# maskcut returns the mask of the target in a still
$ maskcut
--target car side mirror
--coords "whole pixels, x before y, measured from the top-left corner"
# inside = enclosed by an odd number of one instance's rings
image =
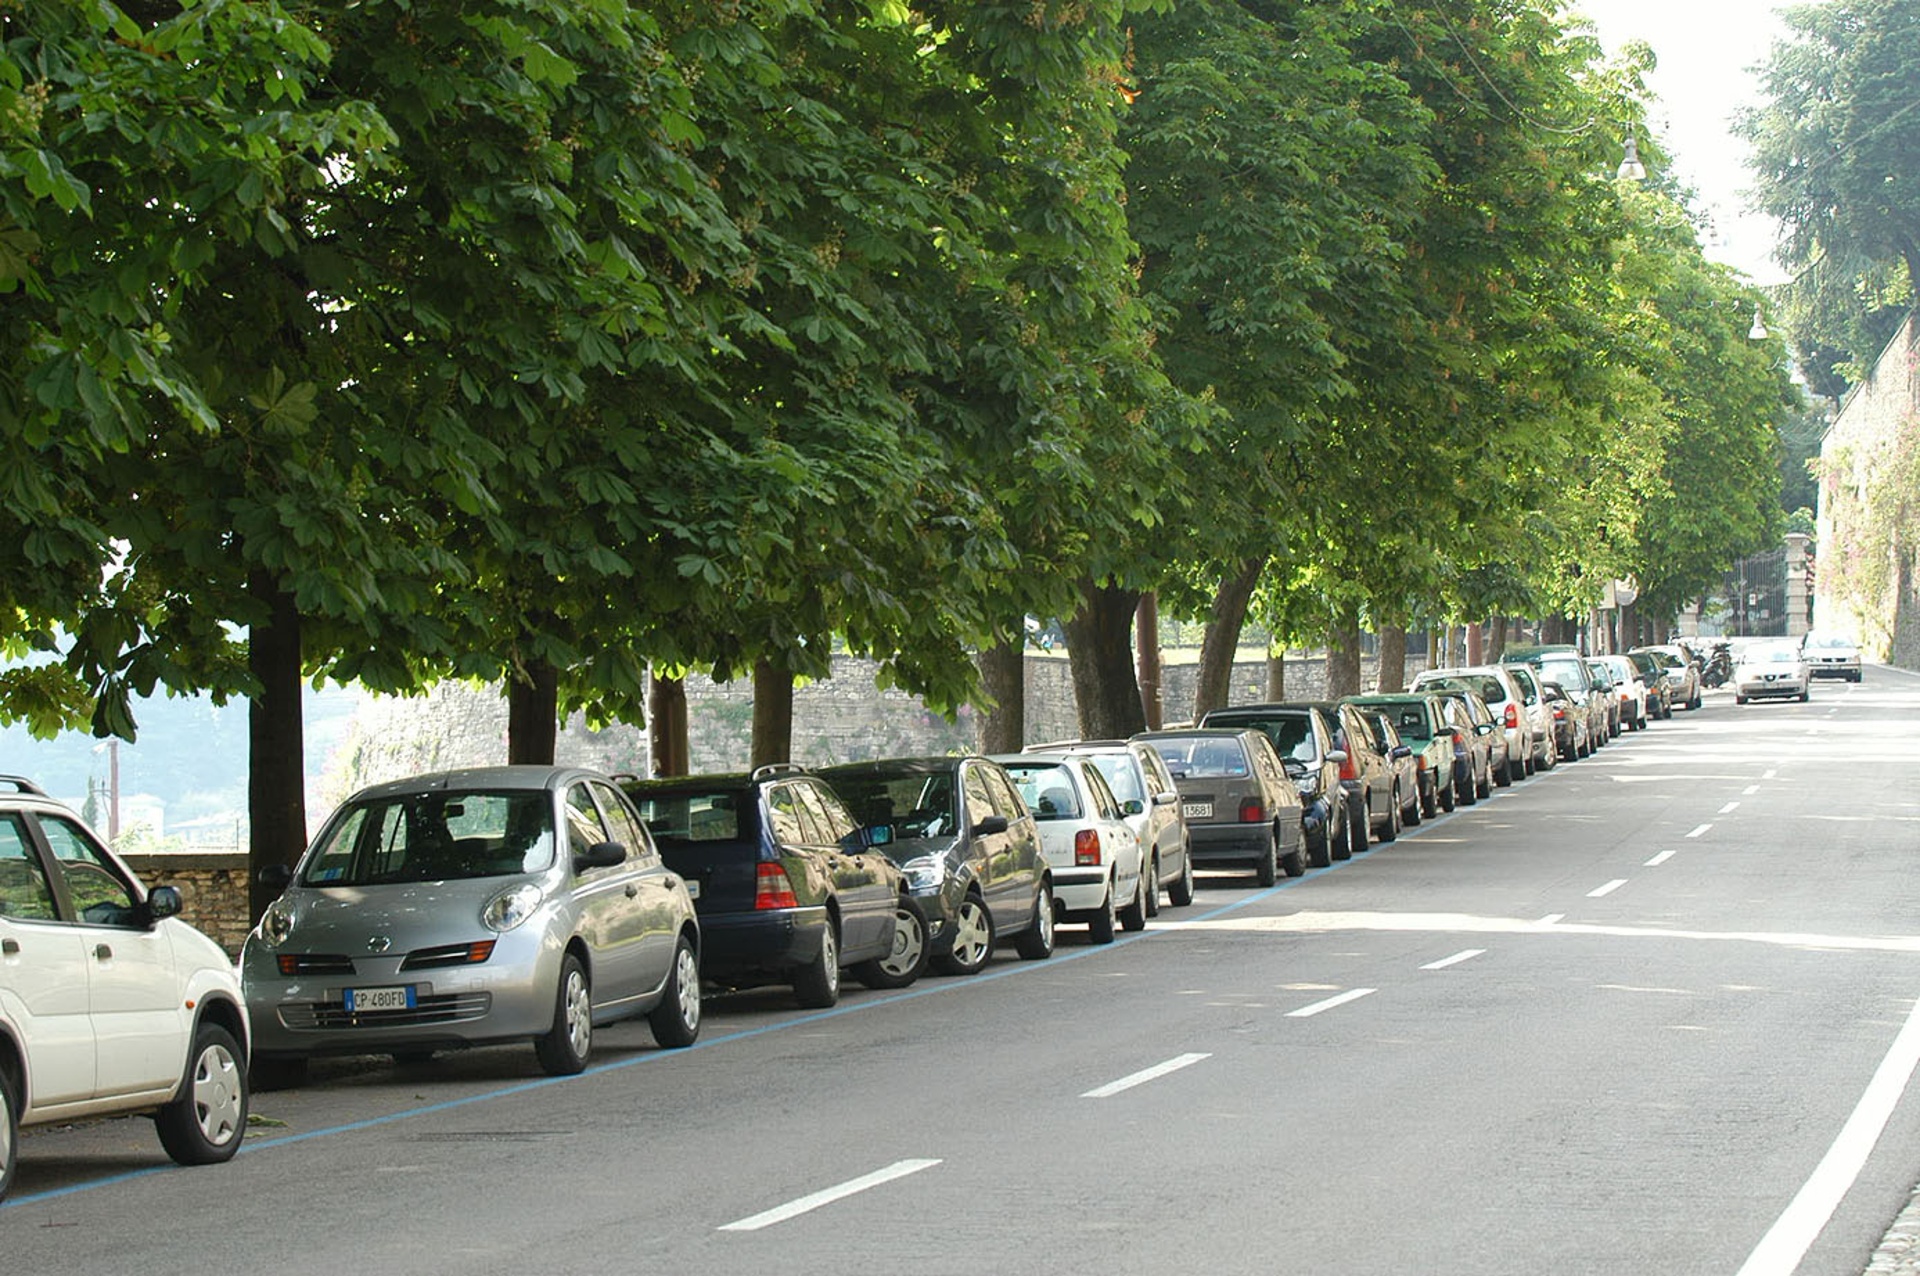
[[[1489,723],[1480,723],[1475,726],[1476,734],[1485,735],[1493,733],[1496,729],[1494,725]]]
[[[863,831],[866,843],[870,847],[883,847],[891,844],[895,839],[895,833],[894,826],[888,822],[866,826]]]
[[[573,856],[573,869],[576,874],[595,869],[615,867],[623,863],[627,857],[627,850],[622,844],[615,842],[600,842]]]
[[[1153,794],[1153,804],[1161,806],[1171,805],[1178,801],[1179,797],[1177,790],[1170,790]]]
[[[1409,757],[1413,755],[1413,751],[1411,747],[1404,744],[1393,747],[1390,756],[1395,759],[1399,759]]]
[[[1349,755],[1346,750],[1337,748],[1329,751],[1326,755],[1326,760],[1336,764],[1344,764],[1347,760]]]
[[[151,889],[147,895],[146,908],[148,922],[150,926],[166,918],[176,916],[183,910],[183,900],[178,889],[170,885],[161,885]]]
[[[985,817],[975,824],[972,831],[977,836],[985,836],[999,834],[1007,832],[1009,828],[1009,821],[1004,815],[994,814]]]
[[[1121,813],[1126,816],[1134,816],[1143,813],[1145,809],[1145,803],[1139,799],[1128,799],[1120,803]]]
[[[257,873],[257,880],[261,885],[282,891],[292,882],[293,874],[291,866],[283,864],[272,864],[264,867]]]

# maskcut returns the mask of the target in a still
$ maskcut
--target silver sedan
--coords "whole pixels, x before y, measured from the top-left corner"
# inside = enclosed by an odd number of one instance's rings
[[[531,1040],[546,1071],[568,1075],[586,1067],[595,1026],[644,1013],[661,1045],[692,1045],[700,1024],[699,931],[687,886],[664,864],[628,799],[603,776],[571,768],[517,766],[450,772],[389,783],[356,793],[335,813],[293,871],[279,874],[286,887],[243,946],[241,978],[255,1027],[255,1061],[268,1084],[296,1081],[311,1054],[379,1052],[419,1060],[439,1049]]]

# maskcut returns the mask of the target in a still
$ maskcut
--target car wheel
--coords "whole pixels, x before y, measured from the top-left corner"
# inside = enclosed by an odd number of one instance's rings
[[[1191,905],[1194,898],[1195,888],[1190,846],[1182,846],[1182,868],[1181,875],[1169,890],[1170,903],[1176,907],[1186,907]]]
[[[1406,805],[1402,809],[1402,827],[1414,827],[1419,825],[1425,816],[1420,789],[1416,780],[1415,788],[1407,797]]]
[[[1371,829],[1364,799],[1361,800],[1357,813],[1350,804],[1347,814],[1347,837],[1350,855],[1357,855],[1366,851],[1370,842]]]
[[[563,959],[556,992],[556,1001],[552,1026],[549,1032],[536,1039],[535,1046],[538,1062],[552,1076],[572,1075],[583,1071],[590,1055],[593,1033],[590,983],[585,968],[578,957],[570,953]]]
[[[1736,705],[1745,705],[1749,699],[1746,696],[1736,693]]]
[[[309,1059],[304,1056],[256,1056],[249,1060],[249,1089],[254,1092],[293,1089],[305,1084],[309,1070]]]
[[[1136,878],[1136,888],[1133,900],[1119,912],[1119,919],[1124,929],[1129,932],[1138,932],[1146,927],[1148,918],[1147,909],[1147,898],[1148,888],[1146,878],[1144,874]]]
[[[840,988],[839,955],[837,925],[830,915],[822,931],[820,947],[812,962],[796,971],[792,986],[801,1007],[813,1009],[829,1008],[837,1003]]]
[[[1343,820],[1336,830],[1329,824],[1329,846],[1331,859],[1337,861],[1349,861],[1354,853],[1349,824]],[[1344,810],[1344,805],[1338,809]]]
[[[1308,862],[1314,868],[1328,867],[1332,860],[1332,830],[1323,826],[1317,835],[1307,836],[1303,833]]]
[[[1090,919],[1089,926],[1090,941],[1095,944],[1111,944],[1115,939],[1117,928],[1117,919],[1113,888],[1110,880],[1109,887],[1101,904]]]
[[[1440,788],[1437,795],[1437,802],[1440,808],[1444,811],[1450,812],[1456,809],[1457,801],[1456,785],[1450,780],[1448,784]]]
[[[1421,791],[1419,806],[1420,812],[1423,819],[1436,817],[1439,813],[1440,803],[1436,783]]]
[[[0,1069],[0,1200],[4,1200],[13,1180],[18,1158],[18,1102],[13,1092],[12,1083],[4,1071]]]
[[[1391,791],[1387,817],[1375,840],[1383,844],[1395,842],[1401,829],[1401,805],[1397,788]]]
[[[1697,689],[1687,706],[1689,710],[1699,710],[1702,706],[1702,698],[1700,693]]]
[[[683,933],[678,937],[666,986],[660,1001],[648,1015],[649,1027],[657,1043],[663,1047],[682,1048],[694,1045],[701,1026],[702,996],[697,957],[691,940]]]
[[[1475,781],[1476,798],[1485,798],[1490,796],[1493,788],[1492,768],[1490,755],[1487,764]]]
[[[853,969],[858,979],[869,988],[887,990],[907,987],[918,979],[928,963],[930,954],[927,919],[921,906],[910,898],[903,896],[897,901],[895,926],[890,951],[884,956],[861,963]]]
[[[979,895],[969,892],[954,913],[955,934],[950,951],[940,958],[939,967],[944,973],[963,976],[975,974],[986,966],[992,954],[995,938],[992,917]]]
[[[1511,755],[1504,757],[1498,769],[1494,774],[1494,783],[1499,787],[1510,787],[1514,781]]]
[[[1159,857],[1156,852],[1146,880],[1146,917],[1150,918],[1157,917],[1161,910],[1160,896],[1161,866]]]
[[[232,1034],[218,1024],[203,1022],[196,1029],[179,1096],[158,1110],[154,1119],[161,1144],[171,1158],[181,1165],[202,1165],[225,1162],[234,1156],[245,1137],[249,1096],[244,1053]]]
[[[1278,860],[1279,869],[1292,879],[1303,876],[1307,868],[1305,844],[1303,835],[1298,840],[1294,850]],[[1275,834],[1276,847],[1279,840],[1279,833],[1276,827]]]
[[[1477,787],[1470,763],[1468,770],[1464,772],[1456,785],[1457,804],[1463,806],[1475,805],[1478,800]]]
[[[1029,926],[1017,936],[1015,943],[1017,954],[1025,960],[1044,960],[1051,956],[1055,947],[1055,903],[1050,883],[1043,883],[1035,899],[1033,918]]]

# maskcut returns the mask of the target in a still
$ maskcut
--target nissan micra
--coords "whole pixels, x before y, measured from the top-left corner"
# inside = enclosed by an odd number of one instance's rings
[[[388,1053],[403,1061],[421,1061],[442,1049],[531,1040],[542,1067],[558,1076],[585,1068],[595,1027],[643,1013],[661,1046],[689,1046],[697,1037],[701,1013],[698,924],[686,884],[662,860],[630,801],[604,776],[571,767],[511,766],[446,772],[363,789],[334,813],[298,864],[267,879],[286,883],[242,949],[242,977],[256,1032],[256,1065],[262,1084],[295,1084],[313,1054]]]
[[[243,1141],[247,1122],[247,1018],[238,980],[227,952],[177,916],[183,899],[171,885],[146,889],[72,811],[20,776],[0,776],[0,1197],[16,1177],[20,1127],[108,1115],[151,1113],[164,1151],[181,1164],[213,1164],[231,1159]]]

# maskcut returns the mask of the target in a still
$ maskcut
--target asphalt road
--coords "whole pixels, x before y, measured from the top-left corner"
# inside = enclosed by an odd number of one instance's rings
[[[268,1268],[377,1274],[442,1272],[1393,1273],[1859,1274],[1920,1178],[1920,1025],[1920,676],[1870,667],[1863,685],[1817,684],[1811,703],[1735,706],[1724,696],[1346,862],[1262,892],[1241,877],[1203,877],[1199,900],[1108,948],[1089,947],[1077,926],[1048,963],[1002,956],[980,978],[928,978],[902,994],[851,991],[833,1012],[801,1013],[778,991],[712,999],[699,1047],[657,1051],[642,1024],[602,1030],[586,1076],[546,1080],[525,1048],[480,1051],[403,1069],[373,1059],[323,1063],[307,1088],[255,1096],[259,1127],[230,1166],[175,1170],[140,1119],[30,1133],[0,1233],[8,1271],[162,1274]]]

